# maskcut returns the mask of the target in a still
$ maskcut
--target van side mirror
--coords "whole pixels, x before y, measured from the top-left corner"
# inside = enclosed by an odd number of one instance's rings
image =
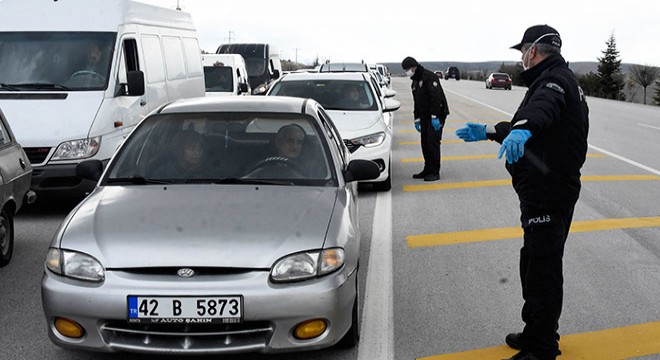
[[[377,164],[370,160],[356,159],[349,162],[347,168],[343,172],[344,179],[347,183],[355,181],[377,179],[380,175],[380,170]]]
[[[238,94],[248,93],[249,92],[248,85],[247,83],[239,83],[238,86]]]
[[[272,79],[278,79],[280,77],[280,73],[278,69],[275,69],[273,70]]]
[[[137,70],[128,71],[127,77],[128,83],[128,96],[140,96],[144,95],[145,91],[145,87],[144,72]]]
[[[76,167],[75,172],[78,177],[89,180],[98,181],[103,173],[103,164],[101,160],[92,159],[80,162]]]

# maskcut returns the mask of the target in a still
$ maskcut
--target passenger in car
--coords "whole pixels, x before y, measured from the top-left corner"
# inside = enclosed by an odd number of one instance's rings
[[[176,134],[172,140],[170,146],[170,155],[167,161],[158,168],[155,172],[154,177],[166,179],[186,179],[215,178],[220,176],[214,173],[213,169],[209,167],[203,144],[203,136],[195,131],[191,130],[185,130]]]

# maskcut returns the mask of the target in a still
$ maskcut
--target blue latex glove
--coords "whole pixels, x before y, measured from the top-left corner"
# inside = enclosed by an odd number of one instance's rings
[[[465,127],[456,130],[455,133],[459,138],[467,142],[487,140],[486,133],[486,125],[468,122]]]
[[[419,118],[414,120],[414,125],[416,130],[421,133],[421,125],[420,120]]]
[[[509,134],[504,140],[498,152],[498,159],[501,159],[503,154],[506,152],[506,161],[510,164],[516,162],[523,156],[524,152],[524,145],[527,140],[531,137],[531,132],[528,130],[512,130]]]
[[[439,131],[442,127],[442,125],[440,121],[437,117],[433,116],[431,120],[432,121],[432,125],[435,131]]]

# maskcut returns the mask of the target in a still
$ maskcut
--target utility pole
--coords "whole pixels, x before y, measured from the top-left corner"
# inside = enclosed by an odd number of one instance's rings
[[[228,31],[229,35],[228,38],[226,38],[228,41],[228,43],[231,43],[232,39],[232,34],[234,34],[234,32],[230,30],[229,29],[229,33]]]
[[[301,48],[295,48],[295,62],[298,63],[298,50]]]
[[[179,0],[177,0],[176,10],[182,11],[181,10],[181,6],[180,8]]]

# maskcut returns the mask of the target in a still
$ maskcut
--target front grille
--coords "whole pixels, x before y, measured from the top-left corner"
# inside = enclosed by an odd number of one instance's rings
[[[31,164],[39,164],[43,163],[46,159],[49,153],[51,148],[47,147],[25,147],[24,150]]]
[[[229,353],[251,351],[257,351],[265,347],[273,333],[273,325],[268,322],[248,322],[236,324],[131,324],[125,321],[109,321],[101,325],[100,329],[104,342],[116,350],[139,352],[166,353]]]
[[[177,276],[177,272],[185,266],[181,266],[179,267],[150,267],[128,268],[107,268],[108,271],[119,271],[131,274],[144,275],[162,275]],[[195,276],[214,275],[232,275],[243,274],[255,271],[269,271],[270,269],[237,268],[224,267],[190,267],[195,271]]]
[[[355,152],[361,145],[357,144],[355,144],[349,140],[343,140],[348,149],[351,153]]]

